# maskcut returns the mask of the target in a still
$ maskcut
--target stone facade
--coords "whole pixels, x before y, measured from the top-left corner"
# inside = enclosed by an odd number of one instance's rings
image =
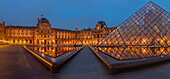
[[[101,25],[101,21],[97,23],[96,26],[96,28],[92,29],[89,26],[89,29],[84,29],[80,31],[77,30],[77,27],[75,31],[71,30],[61,29],[52,28],[50,23],[46,18],[42,18],[39,20],[38,18],[38,22],[36,26],[6,26],[5,28],[5,23],[4,23],[0,25],[3,28],[0,28],[0,31],[2,31],[0,35],[1,37],[0,39],[3,40],[9,41],[10,44],[15,45],[73,45],[78,41],[80,40],[83,44],[84,45],[95,45],[102,39],[117,27],[111,28],[107,28],[107,27],[105,23],[106,22],[102,21],[105,25]]]

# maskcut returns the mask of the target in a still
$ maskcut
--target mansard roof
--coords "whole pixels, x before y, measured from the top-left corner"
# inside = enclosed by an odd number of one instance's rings
[[[28,26],[8,26],[5,28],[12,28],[21,29],[19,28],[24,29],[31,29],[36,28],[38,27]]]
[[[53,29],[56,31],[62,31],[71,32],[73,30],[64,29],[52,28]]]

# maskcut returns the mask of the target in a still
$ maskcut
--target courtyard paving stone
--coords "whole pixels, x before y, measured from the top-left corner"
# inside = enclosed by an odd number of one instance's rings
[[[108,71],[93,53],[88,46],[86,46],[75,56],[66,64],[63,66],[59,72],[60,73],[51,73],[49,69],[47,68],[24,49],[23,50],[22,46],[6,46],[0,48],[0,79],[170,79],[170,63],[168,63],[160,65],[142,69],[134,71],[121,73],[116,75],[110,75]]]

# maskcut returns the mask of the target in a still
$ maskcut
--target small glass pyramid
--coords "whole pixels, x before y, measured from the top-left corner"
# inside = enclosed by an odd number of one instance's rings
[[[83,45],[83,43],[79,40],[73,45]]]
[[[119,46],[117,47],[126,46],[143,46],[160,47],[169,47],[170,45],[170,16],[168,12],[164,10],[160,7],[151,1],[150,1],[131,16],[117,27],[118,28],[114,30],[102,40],[95,46]]]

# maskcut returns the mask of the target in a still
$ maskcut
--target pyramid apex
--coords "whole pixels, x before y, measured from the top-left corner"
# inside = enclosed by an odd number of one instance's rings
[[[153,1],[149,1],[148,3],[153,3]]]
[[[146,4],[152,4],[157,5],[152,1],[150,1]]]

